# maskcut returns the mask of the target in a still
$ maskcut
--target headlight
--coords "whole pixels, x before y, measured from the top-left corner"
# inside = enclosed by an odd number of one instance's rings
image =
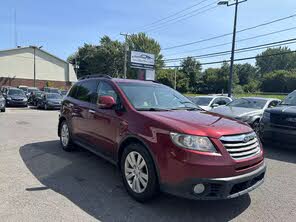
[[[263,118],[266,119],[270,119],[270,113],[268,112],[264,112],[263,114]]]
[[[195,136],[182,134],[174,133],[170,133],[170,134],[172,141],[178,146],[187,149],[199,151],[206,152],[216,153],[217,151],[212,143],[209,139],[208,137]]]
[[[9,96],[8,95],[6,99],[8,100],[10,100],[13,99]]]
[[[27,98],[24,98],[23,101],[26,102],[27,102]]]

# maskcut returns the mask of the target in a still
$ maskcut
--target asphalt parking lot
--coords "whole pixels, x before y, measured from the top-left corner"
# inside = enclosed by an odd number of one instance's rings
[[[103,221],[107,222],[114,221],[171,221],[227,221],[231,220],[238,221],[296,221],[296,150],[284,150],[279,147],[265,147],[268,168],[266,181],[262,186],[248,195],[236,199],[220,201],[192,201],[162,194],[159,198],[146,204],[137,203],[128,196],[124,189],[118,172],[115,167],[102,159],[86,151],[80,149],[72,153],[67,153],[61,150],[57,135],[58,111],[45,111],[26,108],[8,108],[6,113],[0,113],[0,221]]]

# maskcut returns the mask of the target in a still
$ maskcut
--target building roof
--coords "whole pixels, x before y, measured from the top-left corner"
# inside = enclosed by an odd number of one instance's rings
[[[37,47],[36,46],[36,50],[38,50],[50,56],[55,58],[56,59],[68,64],[68,62],[48,52],[44,50]],[[32,48],[33,50],[34,46],[28,46],[26,47],[22,47],[14,48],[10,49],[0,50],[0,54],[2,52],[6,52],[20,50],[31,48]]]

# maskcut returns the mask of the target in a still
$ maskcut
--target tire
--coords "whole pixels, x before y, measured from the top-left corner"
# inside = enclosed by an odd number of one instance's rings
[[[155,197],[159,190],[159,186],[156,172],[154,162],[151,156],[144,146],[140,144],[130,144],[124,149],[121,160],[120,165],[121,173],[124,185],[127,191],[131,197],[140,202],[144,202],[149,200]],[[138,158],[143,158],[139,161],[141,162],[137,162]],[[135,163],[134,167],[131,163]],[[131,160],[134,159],[135,161]]]
[[[44,107],[45,108],[43,109],[48,110],[48,106],[45,102]]]
[[[1,112],[5,112],[6,110],[4,107],[1,111]]]
[[[66,121],[64,120],[59,126],[60,138],[60,142],[63,149],[64,150],[68,152],[73,151],[74,149],[73,143],[72,141],[71,134],[70,130]]]

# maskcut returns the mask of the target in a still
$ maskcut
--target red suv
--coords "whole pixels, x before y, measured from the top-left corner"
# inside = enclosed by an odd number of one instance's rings
[[[261,144],[255,133],[248,125],[236,120],[202,110],[185,97],[173,89],[155,82],[112,78],[104,75],[83,77],[72,87],[62,104],[59,120],[58,132],[63,150],[69,151],[73,149],[74,144],[85,148],[117,165],[120,169],[125,187],[129,194],[138,201],[145,201],[155,196],[159,190],[183,197],[197,199],[225,199],[237,197],[247,193],[263,183],[266,168]]]

